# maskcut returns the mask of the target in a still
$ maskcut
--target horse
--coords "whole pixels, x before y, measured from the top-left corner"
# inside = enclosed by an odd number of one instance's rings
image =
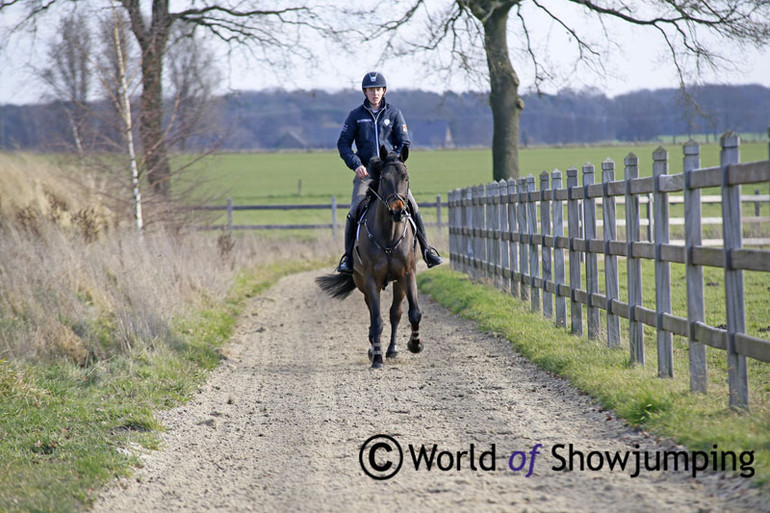
[[[370,315],[369,338],[370,345],[368,353],[372,368],[378,369],[384,366],[380,340],[384,322],[380,313],[380,293],[389,283],[393,282],[393,299],[390,309],[391,338],[386,354],[387,359],[396,358],[398,354],[396,335],[402,312],[401,307],[404,297],[408,300],[408,316],[411,326],[411,334],[407,347],[411,353],[420,353],[423,348],[419,331],[421,316],[417,298],[416,271],[417,256],[416,251],[415,228],[407,207],[408,203],[409,177],[405,163],[408,157],[408,148],[404,147],[400,154],[389,152],[382,145],[378,156],[371,160],[368,167],[370,183],[367,195],[369,202],[364,214],[360,217],[356,245],[353,252],[354,270],[352,274],[333,274],[315,278],[319,287],[333,298],[344,299],[356,288],[363,293]]]

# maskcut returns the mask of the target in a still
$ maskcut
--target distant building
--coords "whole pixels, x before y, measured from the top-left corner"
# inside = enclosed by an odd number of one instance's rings
[[[273,147],[276,149],[307,149],[309,146],[305,140],[297,133],[293,130],[286,130],[275,142]]]

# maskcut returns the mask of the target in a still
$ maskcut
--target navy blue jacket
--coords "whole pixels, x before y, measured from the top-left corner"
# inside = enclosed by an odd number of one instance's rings
[[[400,110],[382,101],[383,107],[375,115],[371,110],[369,102],[366,98],[363,104],[350,112],[344,124],[337,143],[339,154],[349,168],[353,171],[362,164],[367,166],[370,159],[378,155],[380,146],[384,145],[388,151],[400,152],[403,147],[409,145],[410,141],[406,123]],[[356,153],[352,148],[355,141]]]

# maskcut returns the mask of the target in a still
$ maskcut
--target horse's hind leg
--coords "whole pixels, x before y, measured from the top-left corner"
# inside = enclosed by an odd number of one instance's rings
[[[390,316],[391,334],[390,343],[387,350],[386,355],[387,358],[394,358],[398,356],[397,343],[397,330],[402,314],[401,305],[406,294],[403,286],[399,281],[395,281],[393,288],[393,301],[390,310]]]
[[[411,332],[410,339],[407,346],[410,352],[414,353],[418,353],[422,351],[423,345],[420,339],[420,330],[419,330],[421,315],[417,299],[417,293],[416,278],[413,271],[407,278],[407,285],[406,294],[409,306],[408,315],[411,326]]]

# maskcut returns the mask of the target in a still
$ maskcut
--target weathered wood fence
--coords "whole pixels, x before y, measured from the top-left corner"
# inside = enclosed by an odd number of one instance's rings
[[[337,240],[338,230],[344,227],[345,217],[351,204],[338,204],[336,199],[333,195],[330,203],[310,204],[255,205],[235,205],[231,198],[227,199],[226,205],[207,205],[184,207],[189,211],[226,211],[226,224],[211,224],[200,226],[199,229],[206,230],[227,230],[231,235],[234,230],[285,230],[308,229],[331,229],[335,240]],[[233,219],[235,211],[271,211],[308,210],[331,210],[331,216],[330,223],[302,224],[235,224]],[[429,226],[436,226],[440,229],[442,225],[442,207],[448,207],[448,202],[442,202],[441,195],[437,195],[435,203],[429,202],[420,202],[419,207],[421,212],[425,209],[436,208],[436,221],[424,223]],[[339,209],[342,209],[342,214],[339,218]]]
[[[615,181],[615,163],[608,159],[601,164],[600,183],[595,183],[593,164],[582,166],[582,186],[578,182],[578,169],[567,169],[565,188],[561,171],[540,174],[539,191],[533,176],[454,190],[449,195],[449,237],[451,267],[479,279],[487,279],[516,296],[531,303],[531,307],[577,334],[583,334],[583,312],[586,308],[587,336],[596,339],[600,334],[600,309],[606,311],[606,334],[609,347],[621,347],[620,318],[628,319],[628,336],[631,362],[645,364],[643,325],[656,328],[659,377],[673,377],[673,333],[689,339],[690,389],[698,393],[706,390],[706,345],[727,351],[731,408],[749,408],[747,357],[770,363],[770,341],[746,335],[743,283],[743,270],[770,272],[770,250],[744,248],[741,208],[741,185],[770,182],[770,161],[739,164],[739,136],[729,132],[721,137],[721,166],[700,169],[699,145],[691,141],[684,145],[684,173],[668,174],[668,152],[661,147],[653,153],[652,176],[639,178],[638,158],[630,153],[624,161],[625,180]],[[705,324],[703,265],[725,269],[727,329],[722,329]],[[722,248],[706,247],[702,239],[701,189],[721,187]],[[686,265],[687,318],[672,315],[670,263]],[[683,191],[685,240],[674,244],[670,239],[669,194]],[[642,301],[642,259],[655,260],[655,310],[644,307]],[[652,194],[652,242],[641,240],[640,199]],[[619,296],[618,257],[626,257],[628,298],[623,302]],[[618,239],[616,212],[618,198],[625,202],[625,239]],[[604,259],[604,294],[599,292],[598,256]],[[598,234],[597,203],[601,200],[603,233]],[[770,245],[770,240],[756,240],[761,244]]]

